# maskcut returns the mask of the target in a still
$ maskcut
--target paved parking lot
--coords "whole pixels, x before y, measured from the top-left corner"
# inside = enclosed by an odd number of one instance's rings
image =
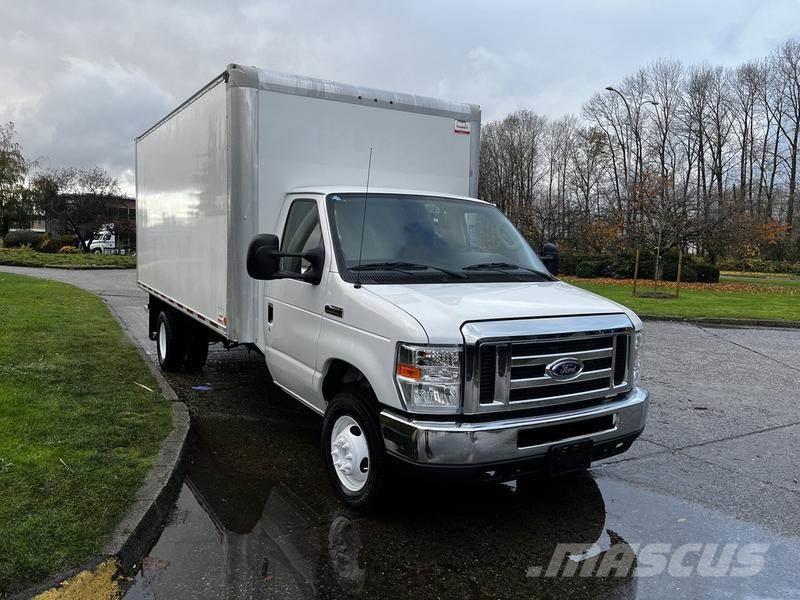
[[[800,330],[712,328],[679,323],[647,322],[643,382],[653,395],[647,430],[628,453],[595,466],[588,475],[547,481],[523,490],[513,484],[463,487],[405,478],[396,487],[389,507],[380,516],[364,517],[345,509],[334,497],[325,476],[319,450],[320,419],[281,394],[267,395],[261,356],[245,351],[213,351],[204,374],[169,376],[170,381],[191,409],[196,440],[186,481],[165,530],[127,593],[129,598],[308,597],[633,597],[800,598],[794,564],[800,550],[800,469],[797,458],[800,429]],[[632,555],[644,544],[766,544],[763,570],[750,577],[706,577],[676,569],[646,577],[534,577],[535,566],[547,566],[558,543],[582,544],[586,552],[574,558],[585,563],[621,548]],[[146,297],[135,288],[135,271],[56,271],[10,269],[69,282],[99,293],[152,357],[155,349],[144,333]],[[197,384],[208,384],[209,391],[192,390]]]

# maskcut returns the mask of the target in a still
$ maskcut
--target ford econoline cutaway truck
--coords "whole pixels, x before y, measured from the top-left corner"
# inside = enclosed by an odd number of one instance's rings
[[[162,370],[201,369],[210,343],[246,345],[262,352],[274,385],[324,418],[321,454],[339,497],[356,509],[376,504],[393,461],[435,471],[467,473],[500,480],[586,469],[594,461],[626,451],[644,428],[649,394],[639,386],[642,323],[631,310],[557,280],[557,253],[552,245],[540,257],[497,207],[477,199],[480,107],[288,75],[234,64],[136,140],[138,283],[149,295],[149,328]]]

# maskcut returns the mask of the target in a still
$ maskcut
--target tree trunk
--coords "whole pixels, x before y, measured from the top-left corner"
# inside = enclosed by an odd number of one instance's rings
[[[657,292],[658,282],[659,278],[660,258],[662,239],[662,232],[660,227],[659,227],[657,247],[656,250],[655,266],[653,276],[653,293]]]
[[[800,134],[800,123],[796,123],[795,129],[792,142],[790,146],[790,163],[789,186],[787,204],[787,219],[788,233],[791,234],[793,225],[797,177],[798,134]]]

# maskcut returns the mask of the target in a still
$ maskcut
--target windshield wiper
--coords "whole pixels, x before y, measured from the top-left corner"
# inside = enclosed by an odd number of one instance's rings
[[[466,271],[469,270],[477,271],[482,270],[493,270],[501,272],[506,272],[510,270],[524,270],[535,274],[549,280],[556,280],[553,276],[547,273],[534,269],[511,263],[503,262],[488,262],[486,263],[479,263],[463,267],[462,270]]]
[[[468,278],[465,274],[434,266],[422,264],[400,261],[390,261],[388,262],[377,262],[358,265],[348,268],[352,271],[358,271],[381,270],[407,272],[411,270],[421,270],[428,269],[435,270],[456,278],[463,279]]]

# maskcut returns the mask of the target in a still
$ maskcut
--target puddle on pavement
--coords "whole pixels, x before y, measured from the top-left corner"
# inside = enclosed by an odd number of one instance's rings
[[[260,420],[200,416],[194,422],[196,439],[192,459],[183,488],[161,536],[128,589],[126,598],[397,598],[507,598],[511,597],[598,598],[800,598],[794,570],[800,547],[799,539],[781,537],[759,526],[739,521],[697,504],[650,491],[604,476],[580,475],[516,488],[515,484],[476,486],[442,485],[406,478],[394,486],[388,506],[378,517],[364,517],[345,508],[334,497],[318,454],[319,420],[313,415],[300,416],[287,406],[290,415],[278,411]],[[531,567],[547,567],[558,543],[579,544],[577,561],[602,560],[609,551],[632,557],[639,544],[660,543],[678,545],[697,542],[728,543],[770,543],[761,572],[751,577],[676,577],[666,574],[649,577],[529,577]]]

